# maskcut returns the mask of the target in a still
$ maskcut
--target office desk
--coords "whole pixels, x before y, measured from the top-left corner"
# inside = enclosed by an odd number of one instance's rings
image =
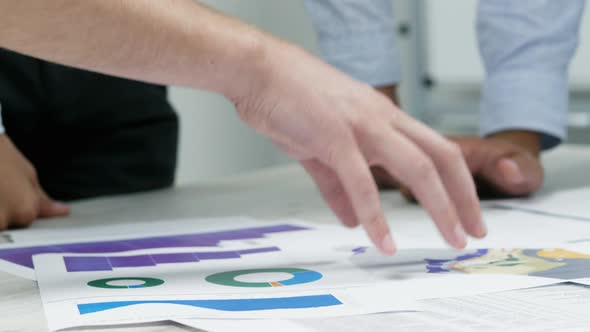
[[[90,200],[74,203],[72,215],[67,218],[37,221],[32,229],[62,229],[74,226],[78,227],[157,220],[200,217],[245,215],[267,220],[276,218],[293,217],[320,223],[333,223],[337,222],[302,169],[295,165],[259,171],[254,173],[207,181],[173,189],[133,195]],[[46,331],[46,325],[38,290],[35,282],[22,279],[0,272],[0,331]],[[582,146],[564,146],[545,155],[546,183],[542,191],[590,186],[588,171],[590,167],[590,149]],[[396,191],[382,192],[382,202],[388,218],[398,229],[402,229],[405,220],[415,220],[422,217],[426,221],[424,213],[418,206],[406,203]],[[103,329],[90,329],[94,331],[191,331],[192,329],[168,323],[162,323]]]

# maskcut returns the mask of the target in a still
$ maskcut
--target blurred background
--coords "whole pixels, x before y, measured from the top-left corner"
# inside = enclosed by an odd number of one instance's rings
[[[479,107],[479,95],[483,72],[477,49],[474,27],[476,0],[439,1],[435,0],[393,0],[403,63],[404,76],[401,92],[402,103],[407,111],[446,134],[477,134]],[[181,136],[177,184],[184,184],[208,178],[218,177],[289,162],[273,145],[240,122],[230,103],[222,97],[214,94],[172,87],[170,97],[181,117]],[[208,0],[203,2],[224,12],[238,17],[269,32],[302,46],[311,52],[317,54],[317,43],[315,34],[302,0],[275,1],[269,0]],[[590,10],[586,10],[582,28],[580,46],[571,68],[570,143],[590,143]]]

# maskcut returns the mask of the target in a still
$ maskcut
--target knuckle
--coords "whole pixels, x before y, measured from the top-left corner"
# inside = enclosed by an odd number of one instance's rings
[[[345,195],[345,193],[344,189],[337,180],[333,179],[329,180],[331,181],[325,181],[326,185],[324,186],[325,190],[325,192],[328,196],[336,198],[339,198]]]
[[[333,183],[326,187],[326,194],[327,196],[333,198],[331,199],[339,200],[343,199],[346,195],[346,194],[342,186],[336,183]]]
[[[398,124],[402,121],[403,121],[402,118],[404,115],[403,111],[402,111],[396,108],[398,107],[395,107],[389,112],[388,117],[389,115],[390,124],[394,126]]]
[[[359,181],[356,186],[357,187],[356,191],[358,192],[359,197],[361,197],[367,200],[372,200],[377,199],[377,193],[376,188],[374,182],[367,182],[365,181],[361,182]]]
[[[383,218],[382,218],[380,213],[376,211],[369,215],[365,223],[367,227],[374,228],[380,226],[383,222]]]
[[[36,218],[37,214],[36,208],[32,204],[28,204],[15,210],[12,215],[12,222],[17,225],[22,226],[30,225]]]
[[[340,139],[332,138],[325,144],[320,147],[321,152],[320,152],[323,156],[322,160],[328,165],[338,168],[341,164],[342,159],[343,160],[353,152],[354,148],[353,142],[344,135]]]
[[[348,116],[348,121],[352,128],[359,129],[364,127],[368,121],[367,120],[365,116],[363,116],[362,112],[355,111],[350,113]]]
[[[449,142],[443,146],[442,150],[445,161],[453,163],[461,162],[464,159],[462,151],[458,144],[457,144],[453,142]]]
[[[412,165],[412,173],[415,181],[429,181],[437,174],[434,164],[428,157],[423,157],[418,160]]]
[[[370,140],[378,137],[382,134],[383,125],[379,122],[368,120],[363,120],[357,125],[356,129],[361,139],[366,139]]]
[[[323,154],[324,154],[324,158],[322,158],[327,165],[336,165],[337,163],[337,158],[338,152],[337,148],[333,146],[328,146],[330,147],[326,147],[326,148]]]

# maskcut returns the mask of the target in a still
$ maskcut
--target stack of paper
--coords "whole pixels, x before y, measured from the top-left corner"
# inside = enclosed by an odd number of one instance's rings
[[[198,327],[221,329],[236,322],[219,320],[259,320],[247,324],[280,324],[282,329],[319,327],[313,319],[332,318],[336,322],[368,314],[431,310],[425,300],[484,294],[568,282],[590,285],[590,248],[581,243],[560,247],[505,248],[499,247],[474,248],[459,252],[444,248],[403,249],[394,257],[383,257],[372,248],[362,230],[349,230],[336,226],[321,226],[294,220],[284,220],[274,224],[262,223],[246,218],[232,218],[230,226],[204,230],[193,225],[204,224],[228,225],[228,220],[179,221],[162,228],[121,236],[121,226],[111,226],[93,231],[101,237],[88,238],[72,230],[67,236],[77,241],[59,239],[48,243],[29,234],[29,242],[0,246],[0,269],[38,280],[49,327],[53,330],[82,326],[107,325],[172,320]],[[149,228],[156,224],[136,224],[135,229]]]
[[[543,214],[565,218],[584,220],[590,222],[590,208],[588,208],[588,202],[590,202],[590,188],[580,188],[576,189],[556,192],[525,199],[519,199],[499,200],[494,203],[498,206],[511,209],[515,209],[539,214]]]
[[[274,320],[178,320],[182,324],[211,332],[258,331],[306,332],[359,331],[451,331],[455,332],[490,331],[538,332],[543,331],[578,332],[587,331],[590,324],[590,318],[587,313],[590,302],[590,288],[578,287],[567,285],[554,286],[468,296],[419,301],[424,311],[414,312],[402,312],[320,319]]]

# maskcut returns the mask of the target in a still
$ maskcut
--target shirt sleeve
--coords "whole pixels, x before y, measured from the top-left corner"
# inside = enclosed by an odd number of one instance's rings
[[[306,0],[305,4],[317,31],[320,50],[323,57],[327,62],[348,74],[354,78],[375,86],[382,86],[389,85],[399,82],[401,78],[401,69],[398,51],[396,45],[396,29],[393,14],[392,4],[390,0]]]
[[[566,137],[568,104],[568,68],[577,47],[580,21],[586,0],[555,1],[551,0],[480,0],[478,7],[477,27],[479,47],[487,74],[484,84],[481,111],[481,134],[485,136],[504,130],[517,129],[537,131],[543,134],[542,145],[545,150],[558,144]]]

